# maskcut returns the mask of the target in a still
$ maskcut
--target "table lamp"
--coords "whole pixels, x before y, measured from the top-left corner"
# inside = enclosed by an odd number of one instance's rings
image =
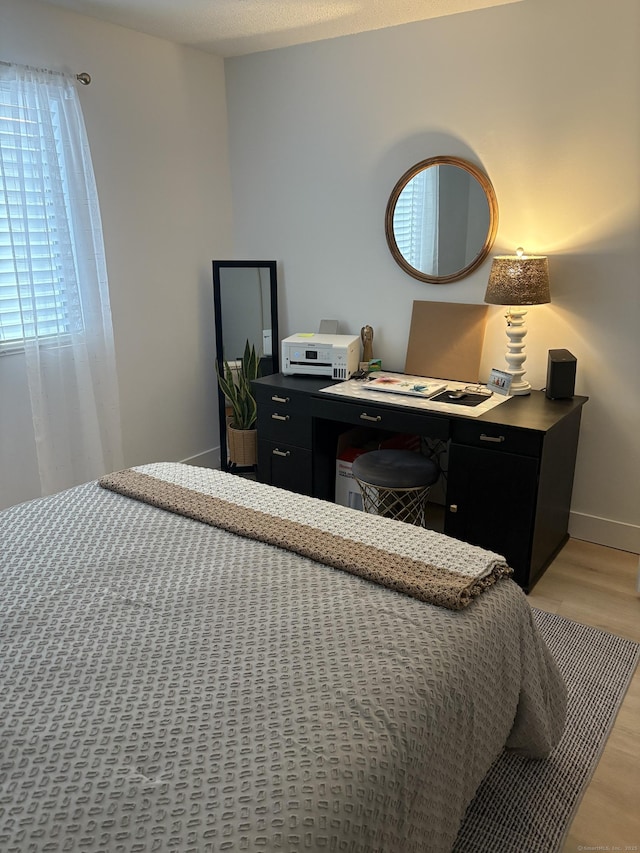
[[[506,372],[512,376],[510,391],[511,395],[525,395],[530,393],[532,387],[523,377],[525,372],[523,365],[526,359],[524,339],[527,333],[524,317],[527,312],[522,306],[550,303],[550,292],[547,256],[525,255],[523,248],[518,248],[515,255],[494,257],[484,300],[486,303],[509,306],[506,316],[507,324],[506,334],[509,340],[505,358],[508,365]]]

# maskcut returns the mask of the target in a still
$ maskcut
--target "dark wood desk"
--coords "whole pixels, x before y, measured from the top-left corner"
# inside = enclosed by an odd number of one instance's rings
[[[576,396],[566,400],[549,401],[542,391],[534,391],[528,396],[514,397],[478,417],[465,416],[464,407],[454,414],[341,397],[317,392],[333,383],[330,379],[313,377],[290,377],[278,374],[255,381],[254,389],[258,405],[258,477],[263,482],[330,501],[334,499],[336,449],[338,436],[351,426],[369,426],[384,431],[416,434],[448,443],[448,466],[444,520],[444,533],[502,554],[514,570],[515,580],[528,592],[566,540],[582,406],[589,398]]]

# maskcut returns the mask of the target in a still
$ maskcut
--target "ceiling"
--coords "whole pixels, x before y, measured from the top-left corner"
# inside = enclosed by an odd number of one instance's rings
[[[520,1],[516,0],[41,0],[46,3],[145,33],[197,48],[225,57],[235,56],[389,27],[411,22]]]

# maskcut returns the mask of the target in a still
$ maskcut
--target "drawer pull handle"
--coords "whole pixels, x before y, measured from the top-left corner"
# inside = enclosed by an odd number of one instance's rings
[[[271,399],[272,399],[273,402],[284,403],[289,403],[290,399],[289,397],[281,397],[277,395],[273,395]]]
[[[287,421],[291,418],[290,417],[289,415],[282,415],[274,413],[272,413],[271,418],[275,420],[283,421]]]
[[[501,443],[505,441],[505,437],[501,435],[496,437],[490,436],[485,435],[483,432],[480,436],[480,440],[484,441],[497,443]]]
[[[449,508],[450,512],[453,513],[457,513],[458,509],[458,505],[456,504],[451,504]]]
[[[290,451],[282,451],[276,448],[272,451],[273,456],[274,455],[280,456],[282,457],[286,457],[290,456]]]
[[[361,413],[360,415],[360,419],[375,422],[379,422],[383,419],[380,415],[376,416],[371,416],[365,413]]]

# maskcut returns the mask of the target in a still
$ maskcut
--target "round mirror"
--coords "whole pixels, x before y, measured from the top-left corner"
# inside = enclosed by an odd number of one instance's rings
[[[429,283],[447,283],[463,278],[480,265],[487,256],[494,242],[498,224],[498,210],[495,192],[487,176],[471,164],[459,158],[440,156],[422,161],[411,168],[402,176],[394,188],[387,205],[385,220],[385,231],[388,244],[395,260],[412,277]]]

